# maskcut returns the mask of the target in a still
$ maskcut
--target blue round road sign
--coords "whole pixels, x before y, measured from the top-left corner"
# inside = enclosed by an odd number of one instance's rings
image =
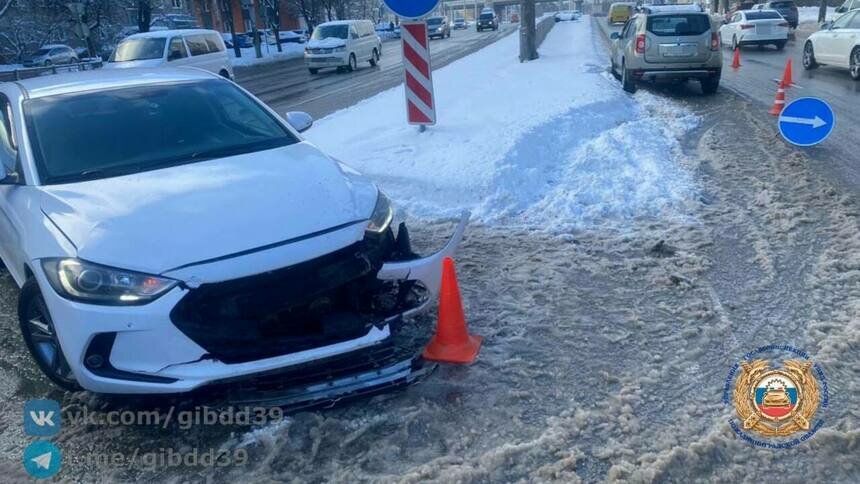
[[[806,97],[791,102],[784,108],[778,119],[778,125],[780,132],[786,141],[798,146],[811,146],[821,143],[831,134],[835,124],[835,116],[829,105],[824,101],[818,98]]]
[[[425,16],[434,10],[438,4],[440,0],[384,0],[387,7],[399,16],[411,19],[416,19]]]

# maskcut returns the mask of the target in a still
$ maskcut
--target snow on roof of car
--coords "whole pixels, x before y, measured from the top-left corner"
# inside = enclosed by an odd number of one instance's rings
[[[337,20],[335,21],[331,21],[320,24],[317,26],[330,25],[347,25],[352,24],[358,22],[362,22],[366,20]]]
[[[158,38],[182,34],[186,35],[197,34],[220,34],[216,31],[207,29],[176,29],[172,30],[154,30],[149,32],[133,34],[127,37],[123,40],[142,38]]]
[[[640,8],[644,13],[653,14],[682,13],[703,13],[704,9],[698,4],[685,4],[681,5],[645,5]]]
[[[45,44],[40,47],[42,49],[65,48],[69,46],[63,44]]]
[[[205,70],[185,68],[151,68],[147,69],[130,68],[126,69],[104,69],[57,74],[16,81],[18,85],[25,89],[30,98],[36,98],[60,94],[65,94],[158,84],[211,79],[221,79],[216,75]]]

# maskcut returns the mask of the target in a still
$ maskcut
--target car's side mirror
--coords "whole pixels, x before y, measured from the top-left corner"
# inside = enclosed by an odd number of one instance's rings
[[[839,6],[841,7],[837,7],[835,10],[836,13],[844,13],[846,10],[844,6]]]
[[[20,181],[20,177],[18,173],[7,168],[4,165],[0,170],[0,185],[17,185]]]
[[[286,121],[295,129],[300,133],[305,131],[309,129],[313,124],[313,118],[308,114],[304,112],[296,111],[286,112]]]
[[[620,39],[621,37],[620,33],[616,32],[612,32],[610,35],[610,39],[615,40]]]
[[[826,21],[828,22],[824,22],[821,26],[821,30],[831,30],[833,26],[833,22],[831,21]]]

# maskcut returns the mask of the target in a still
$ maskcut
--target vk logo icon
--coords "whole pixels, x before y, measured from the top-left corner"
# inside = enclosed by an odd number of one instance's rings
[[[62,456],[59,448],[50,442],[46,441],[36,441],[25,448],[23,455],[23,464],[26,471],[35,478],[40,479],[45,479],[51,477],[59,471],[62,461]]]
[[[60,406],[58,402],[53,400],[31,400],[25,403],[24,410],[24,430],[27,435],[44,437],[56,435],[60,430],[61,424]]]

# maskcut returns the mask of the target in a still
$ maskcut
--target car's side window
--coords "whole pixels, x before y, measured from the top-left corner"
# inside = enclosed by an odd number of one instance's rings
[[[195,56],[204,55],[210,53],[209,48],[204,36],[202,35],[191,35],[186,37],[186,42],[190,51],[191,56]]]
[[[849,23],[854,17],[857,14],[853,13],[848,13],[837,19],[833,24],[832,29],[836,30],[837,29],[842,29],[846,28]]]
[[[849,24],[847,28],[854,29],[860,29],[860,14],[855,13],[853,18]]]
[[[17,161],[18,160],[11,106],[10,102],[6,96],[0,94],[0,160],[8,172],[16,169]]]
[[[187,57],[187,54],[185,46],[181,37],[175,37],[171,39],[169,46],[168,59],[166,60],[171,61],[181,59]]]

